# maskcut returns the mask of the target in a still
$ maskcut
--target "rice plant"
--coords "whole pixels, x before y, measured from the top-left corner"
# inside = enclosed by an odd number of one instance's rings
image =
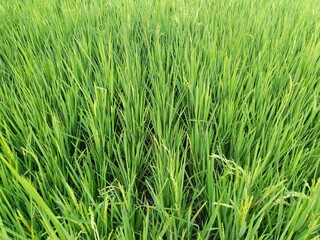
[[[0,239],[222,239],[280,239],[320,239],[320,5],[318,0],[115,0],[0,0]]]

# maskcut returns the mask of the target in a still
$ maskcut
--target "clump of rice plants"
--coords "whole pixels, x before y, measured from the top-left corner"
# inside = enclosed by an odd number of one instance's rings
[[[316,0],[161,0],[123,0],[119,1],[99,0],[10,0],[0,0],[0,239],[226,239],[320,239],[320,3]]]

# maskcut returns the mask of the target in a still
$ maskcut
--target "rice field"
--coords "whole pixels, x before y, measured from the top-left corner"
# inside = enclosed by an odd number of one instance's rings
[[[235,240],[267,239],[290,240],[320,239],[320,0],[49,0],[0,0],[0,239],[98,239],[190,239]]]

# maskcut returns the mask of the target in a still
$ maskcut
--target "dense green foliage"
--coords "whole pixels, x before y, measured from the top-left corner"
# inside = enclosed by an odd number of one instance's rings
[[[262,239],[320,239],[320,5],[318,0],[119,0],[0,0],[0,239]]]

